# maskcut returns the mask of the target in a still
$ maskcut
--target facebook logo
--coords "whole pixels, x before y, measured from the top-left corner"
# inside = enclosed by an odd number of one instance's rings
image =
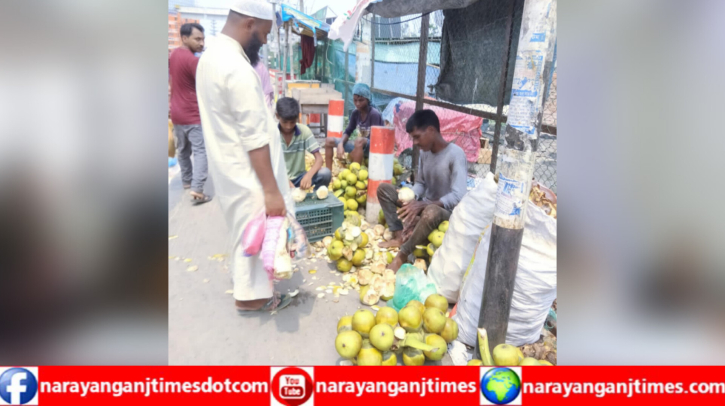
[[[0,404],[18,405],[33,404],[37,404],[38,381],[37,380],[38,368],[0,368]]]

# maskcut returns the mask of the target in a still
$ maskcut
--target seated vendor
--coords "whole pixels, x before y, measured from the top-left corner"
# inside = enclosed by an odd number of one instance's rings
[[[384,122],[380,112],[371,105],[372,95],[369,86],[363,83],[356,83],[353,88],[353,99],[356,109],[351,113],[348,126],[343,133],[342,139],[338,138],[328,138],[325,144],[325,163],[327,168],[331,170],[333,161],[333,149],[336,149],[337,153],[338,159],[343,160],[345,151],[349,153],[349,161],[358,163],[363,165],[363,159],[369,155],[369,132],[372,126],[383,126]],[[348,141],[349,138],[357,128],[359,135],[353,142]]]
[[[388,267],[396,272],[414,250],[416,245],[428,245],[428,236],[441,222],[448,220],[454,207],[458,204],[467,191],[467,163],[465,153],[459,146],[445,141],[440,132],[440,124],[437,115],[431,110],[421,110],[415,112],[406,123],[406,130],[420,150],[418,173],[413,188],[415,199],[404,204],[399,201],[395,186],[385,183],[379,185],[377,192],[378,198],[390,230],[393,234],[393,240],[378,244],[380,248],[400,247],[400,251]]]
[[[332,177],[330,169],[322,168],[323,161],[319,149],[319,145],[310,128],[302,124],[298,124],[300,109],[298,102],[292,98],[285,97],[279,99],[276,105],[276,116],[279,122],[278,126],[282,139],[282,144],[290,187],[295,188],[308,189],[313,186],[315,190],[322,186],[328,186]],[[315,160],[309,171],[305,171],[305,152],[311,153]]]

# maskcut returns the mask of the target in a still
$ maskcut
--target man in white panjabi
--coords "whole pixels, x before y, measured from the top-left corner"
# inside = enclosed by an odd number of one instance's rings
[[[196,85],[201,119],[210,170],[213,176],[217,198],[224,212],[230,234],[231,259],[230,263],[234,284],[233,294],[239,314],[251,314],[257,311],[269,311],[286,307],[291,301],[290,295],[274,292],[274,284],[269,279],[259,256],[245,257],[240,243],[242,232],[249,221],[263,211],[269,216],[281,216],[288,212],[294,213],[294,204],[291,198],[278,128],[266,104],[260,79],[253,67],[259,59],[259,51],[271,29],[274,13],[272,5],[265,0],[237,1],[230,11],[226,23],[214,46],[201,56],[197,69]]]

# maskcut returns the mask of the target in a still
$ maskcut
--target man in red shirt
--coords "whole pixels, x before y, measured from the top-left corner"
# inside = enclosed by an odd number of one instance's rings
[[[194,55],[204,49],[204,30],[201,25],[194,23],[188,23],[181,26],[180,31],[182,46],[172,51],[169,57],[169,70],[171,86],[170,115],[174,128],[178,160],[181,169],[182,181],[184,188],[191,188],[192,201],[197,204],[205,203],[211,200],[210,196],[204,194],[204,187],[208,174],[208,166],[196,93],[196,72],[199,58]],[[191,160],[192,152],[194,156],[194,166]]]

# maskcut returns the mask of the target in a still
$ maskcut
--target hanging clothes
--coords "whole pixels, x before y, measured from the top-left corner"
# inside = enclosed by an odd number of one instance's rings
[[[309,67],[313,65],[316,50],[313,38],[302,34],[301,38],[301,42],[302,58],[300,61],[301,70],[301,74],[304,74]]]

